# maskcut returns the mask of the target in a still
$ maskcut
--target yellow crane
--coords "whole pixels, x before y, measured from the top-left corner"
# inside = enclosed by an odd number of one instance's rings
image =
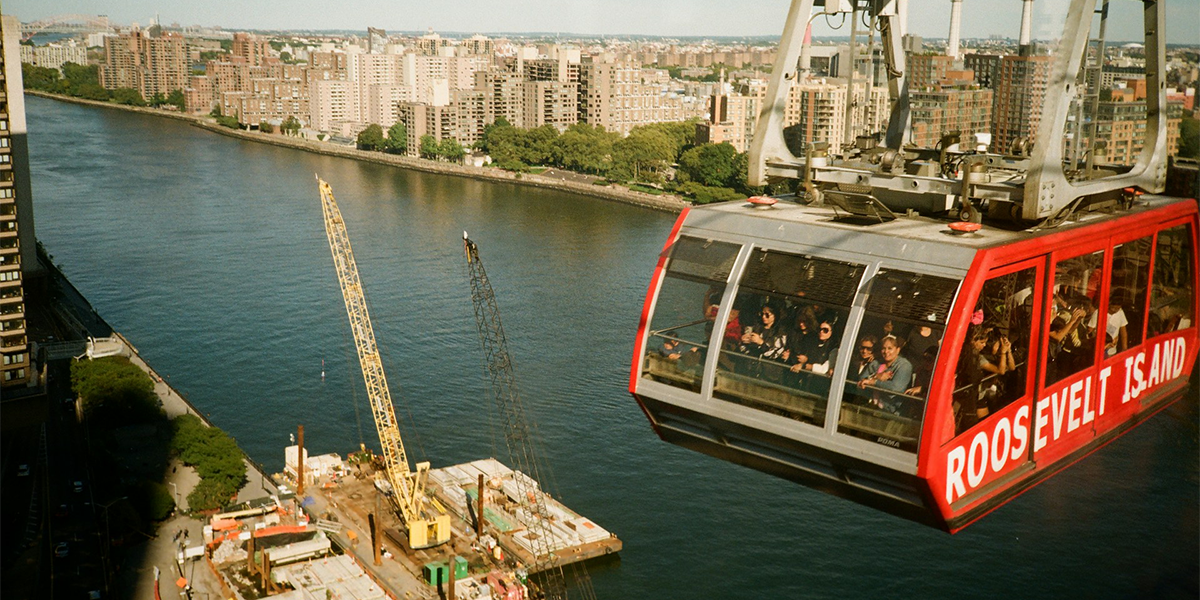
[[[430,462],[417,462],[415,471],[410,468],[399,430],[391,397],[369,316],[362,286],[345,225],[329,184],[317,177],[322,204],[326,232],[346,307],[384,458],[386,482],[390,488],[390,497],[404,521],[410,546],[415,549],[435,546],[449,541],[451,529],[450,516],[439,506],[435,512],[430,509],[425,484]]]

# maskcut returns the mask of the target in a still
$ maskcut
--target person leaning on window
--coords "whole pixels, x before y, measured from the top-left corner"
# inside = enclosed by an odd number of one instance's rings
[[[859,388],[869,386],[901,394],[911,386],[913,371],[913,364],[900,355],[901,345],[900,341],[894,335],[887,335],[882,340],[881,345],[882,361],[878,366],[875,374],[859,382]],[[891,395],[876,394],[871,404],[896,414],[900,413],[901,408],[899,399]]]

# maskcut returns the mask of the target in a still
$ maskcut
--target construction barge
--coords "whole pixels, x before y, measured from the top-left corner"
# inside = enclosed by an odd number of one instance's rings
[[[345,461],[336,454],[305,455],[303,471],[297,470],[298,445],[285,448],[285,472],[273,476],[283,493],[256,507],[214,515],[205,529],[207,557],[233,595],[242,598],[286,597],[306,598],[327,588],[347,598],[434,598],[522,600],[539,596],[527,575],[617,553],[623,548],[620,538],[544,493],[537,482],[491,458],[429,471],[428,495],[431,502],[448,510],[453,535],[447,544],[412,549],[399,516],[375,482],[379,460],[368,451],[351,454]],[[521,490],[531,489],[542,495],[549,516],[543,523],[520,502]],[[543,531],[551,532],[546,541],[535,539]],[[321,566],[294,566],[319,562]],[[548,548],[549,556],[536,552]],[[480,481],[484,491],[480,504]],[[305,581],[317,587],[304,588]]]

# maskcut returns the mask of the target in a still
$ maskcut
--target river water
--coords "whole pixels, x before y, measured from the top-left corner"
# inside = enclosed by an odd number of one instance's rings
[[[559,498],[620,536],[626,544],[620,560],[590,569],[599,598],[1090,598],[1197,597],[1200,586],[1200,448],[1195,400],[1173,407],[954,537],[659,441],[626,390],[633,337],[652,268],[674,216],[558,192],[413,172],[236,140],[169,120],[30,97],[27,102],[37,235],[71,279],[106,319],[139,347],[140,353],[267,469],[280,471],[290,432],[303,423],[310,451],[346,453],[376,440],[324,232],[314,173],[331,183],[347,222],[409,452],[437,467],[506,453],[484,378],[461,245],[463,229],[477,241],[497,295],[527,412],[537,420]]]

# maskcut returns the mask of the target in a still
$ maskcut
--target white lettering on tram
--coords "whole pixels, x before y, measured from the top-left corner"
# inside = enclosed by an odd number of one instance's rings
[[[992,429],[979,431],[965,445],[961,443],[947,451],[945,496],[948,504],[974,490],[985,481],[1003,471],[1011,461],[1019,461],[1027,452],[1031,437],[1034,452],[1094,421],[1107,411],[1108,382],[1114,367],[1108,366],[1038,400],[1032,410],[1028,405],[1019,407],[1011,418],[1003,417],[993,423]],[[1137,398],[1155,385],[1176,379],[1182,375],[1187,357],[1186,341],[1182,336],[1160,342],[1152,347],[1124,360],[1124,386],[1121,405]],[[1099,387],[1096,405],[1092,405],[1092,393],[1095,386]],[[1150,360],[1146,361],[1147,350],[1151,353]]]

